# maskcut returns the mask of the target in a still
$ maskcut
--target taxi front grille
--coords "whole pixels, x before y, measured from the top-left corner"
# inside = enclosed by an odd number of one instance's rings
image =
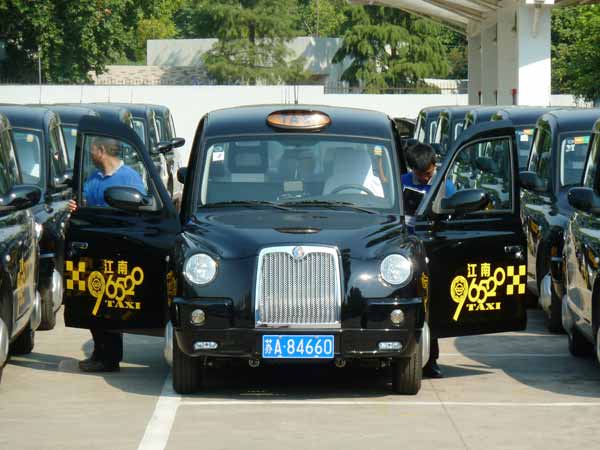
[[[256,327],[335,328],[340,328],[341,294],[341,282],[338,253],[334,248],[319,246],[287,246],[263,249],[259,255],[255,303]]]

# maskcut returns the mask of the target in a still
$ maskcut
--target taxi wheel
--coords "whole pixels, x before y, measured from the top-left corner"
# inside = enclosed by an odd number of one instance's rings
[[[580,357],[585,357],[590,356],[593,352],[593,346],[581,333],[578,329],[574,326],[567,335],[568,335],[568,347],[569,351],[573,356]]]
[[[52,294],[50,289],[45,289],[42,294],[42,316],[40,324],[38,328],[40,330],[51,330],[55,327],[56,323],[56,315],[54,311],[54,305],[52,299]]]
[[[172,368],[173,380],[173,389],[180,394],[190,394],[199,390],[201,386],[202,366],[202,359],[198,357],[191,357],[186,354],[180,349],[176,339],[173,339],[173,364]]]
[[[551,302],[549,315],[546,318],[546,325],[548,330],[553,333],[565,333],[562,325],[562,303],[561,299],[557,296],[553,286],[551,284]]]
[[[422,353],[421,344],[419,344],[416,349],[414,354],[410,358],[402,359],[396,359],[392,364],[392,389],[395,394],[414,395],[419,392],[421,386],[422,374]]]
[[[10,353],[14,355],[23,355],[31,353],[34,347],[35,341],[35,331],[32,330],[30,324],[28,324],[15,341],[11,344],[10,349]]]

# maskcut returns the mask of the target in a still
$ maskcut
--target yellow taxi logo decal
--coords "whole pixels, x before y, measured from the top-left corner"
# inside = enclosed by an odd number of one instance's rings
[[[86,266],[85,262],[79,262],[76,269],[73,261],[66,261],[66,269],[67,273],[66,286],[68,290],[76,290],[82,292],[88,292],[96,301],[91,315],[97,316],[100,306],[104,303],[106,307],[111,308],[135,310],[141,310],[141,302],[132,300],[135,295],[135,288],[144,282],[144,272],[138,265],[129,270],[128,261],[121,260],[117,262],[115,271],[115,261],[107,259],[102,259],[102,270],[94,270],[86,277]]]
[[[480,311],[496,311],[501,309],[502,304],[498,301],[487,301],[503,294],[501,287],[505,287],[505,296],[525,294],[526,284],[526,265],[516,266],[498,267],[493,270],[491,263],[482,263],[480,264],[467,264],[467,275],[457,275],[452,281],[450,287],[450,294],[452,299],[457,305],[453,318],[455,322],[459,320],[460,316],[465,308],[467,312]]]

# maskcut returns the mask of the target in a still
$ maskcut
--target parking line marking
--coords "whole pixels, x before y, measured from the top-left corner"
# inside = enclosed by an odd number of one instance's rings
[[[457,356],[468,357],[466,358],[475,357],[495,357],[502,358],[506,357],[515,358],[537,358],[535,357],[544,358],[573,358],[569,353],[548,354],[538,353],[440,353],[440,357],[448,356],[452,357]]]
[[[448,401],[381,401],[359,400],[208,400],[190,401],[181,401],[180,406],[258,406],[270,405],[275,406],[279,405],[286,406],[394,406],[462,406],[519,407],[600,407],[600,402],[470,402]]]
[[[171,430],[173,426],[178,408],[181,403],[181,397],[175,393],[172,387],[172,379],[170,373],[166,378],[161,392],[156,404],[153,414],[147,426],[143,437],[137,450],[164,450],[167,445]]]

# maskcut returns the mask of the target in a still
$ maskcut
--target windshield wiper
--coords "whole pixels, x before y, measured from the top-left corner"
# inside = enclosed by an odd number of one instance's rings
[[[273,202],[265,201],[254,201],[250,200],[246,201],[240,200],[232,200],[230,201],[216,202],[203,205],[206,207],[211,207],[234,206],[266,206],[278,209],[289,211],[291,209]]]
[[[376,212],[356,205],[350,202],[337,201],[335,202],[326,201],[318,200],[305,200],[301,201],[284,202],[283,205],[288,206],[304,206],[302,205],[311,206],[319,206],[333,208],[345,207],[359,211],[371,214],[376,214]]]

